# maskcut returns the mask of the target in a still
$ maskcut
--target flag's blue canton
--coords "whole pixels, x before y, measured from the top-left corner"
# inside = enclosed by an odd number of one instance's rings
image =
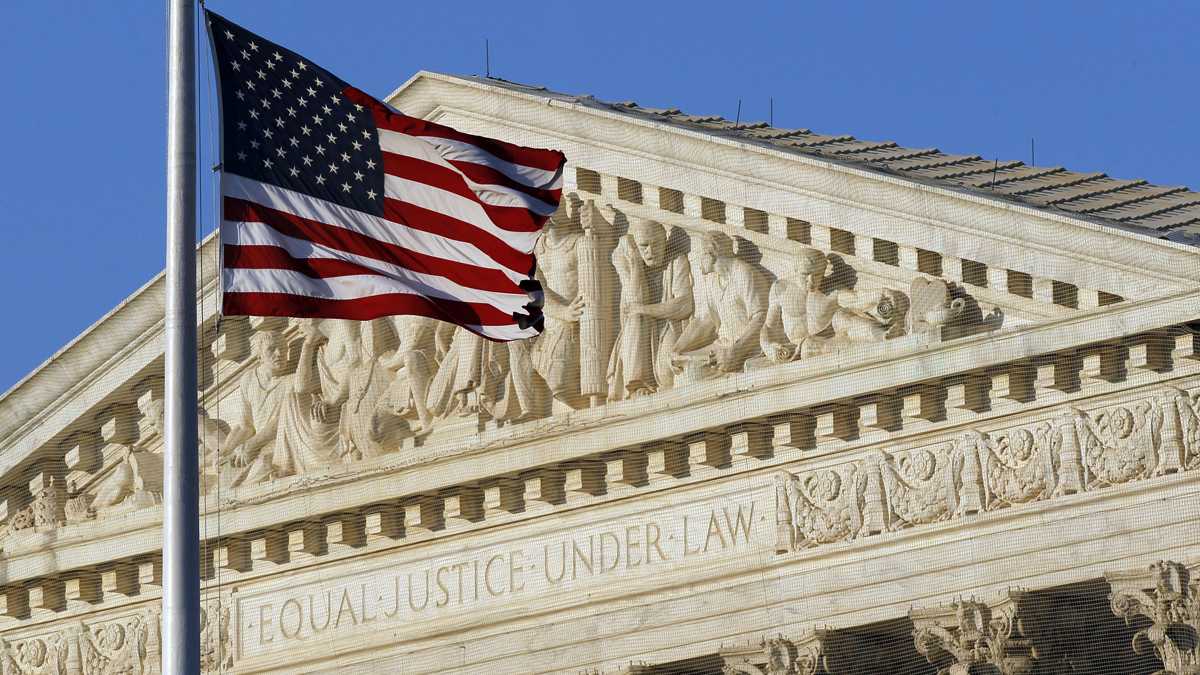
[[[307,60],[211,13],[208,18],[218,68],[222,109],[223,171],[272,184],[380,216],[384,201],[382,156],[371,111],[347,99],[342,93],[349,85]]]

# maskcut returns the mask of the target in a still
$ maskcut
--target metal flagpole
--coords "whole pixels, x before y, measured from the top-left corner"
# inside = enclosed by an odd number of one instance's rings
[[[162,672],[166,675],[182,675],[199,672],[200,601],[198,503],[196,281],[196,152],[195,0],[168,0],[167,256],[166,271],[165,435],[163,521]]]

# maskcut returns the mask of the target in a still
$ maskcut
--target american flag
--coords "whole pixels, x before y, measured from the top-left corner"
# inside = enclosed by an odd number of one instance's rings
[[[227,315],[291,316],[366,320],[388,315],[419,315],[452,322],[489,339],[505,341],[535,336],[542,328],[541,288],[534,279],[534,246],[543,226],[560,202],[564,154],[553,150],[534,149],[464,133],[401,113],[354,88],[308,60],[206,10],[218,75],[222,123],[222,194],[223,312]]]

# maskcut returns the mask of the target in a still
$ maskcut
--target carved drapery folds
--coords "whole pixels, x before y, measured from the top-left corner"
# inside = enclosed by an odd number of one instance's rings
[[[1164,666],[1156,675],[1200,675],[1200,582],[1196,578],[1197,566],[1170,561],[1159,561],[1141,570],[1109,573],[1106,577],[1113,588],[1110,598],[1113,612],[1128,622],[1143,626],[1148,620],[1149,626],[1139,629],[1133,637],[1133,650],[1139,654],[1154,653]]]

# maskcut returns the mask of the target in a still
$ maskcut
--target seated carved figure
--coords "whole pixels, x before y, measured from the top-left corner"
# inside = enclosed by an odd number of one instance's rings
[[[890,289],[860,292],[849,290],[827,290],[829,258],[817,249],[803,249],[797,254],[791,273],[776,280],[769,293],[769,309],[761,335],[761,347],[766,357],[753,365],[782,363],[818,354],[835,344],[862,342],[877,342],[903,334],[909,302],[902,292]]]
[[[337,423],[330,421],[331,411],[321,398],[315,363],[316,349],[326,340],[313,322],[303,322],[302,329],[304,333],[296,374],[283,374],[287,363],[283,334],[275,329],[256,332],[251,340],[252,352],[257,361],[256,366],[244,375],[239,386],[242,400],[240,417],[226,439],[224,460],[232,467],[231,485],[260,482],[272,477],[303,473],[332,463],[336,457]]]
[[[704,278],[708,311],[706,316],[694,319],[685,329],[674,345],[672,359],[678,373],[687,373],[692,377],[703,377],[742,370],[744,363],[759,350],[758,337],[767,314],[766,279],[752,266],[736,257],[732,240],[722,232],[710,231],[703,234],[700,264]]]
[[[617,400],[651,393],[672,387],[674,377],[669,357],[676,341],[695,311],[691,269],[685,255],[667,256],[667,231],[659,222],[632,217],[628,234],[622,237],[611,257],[621,282],[619,330],[608,366],[609,400]]]

